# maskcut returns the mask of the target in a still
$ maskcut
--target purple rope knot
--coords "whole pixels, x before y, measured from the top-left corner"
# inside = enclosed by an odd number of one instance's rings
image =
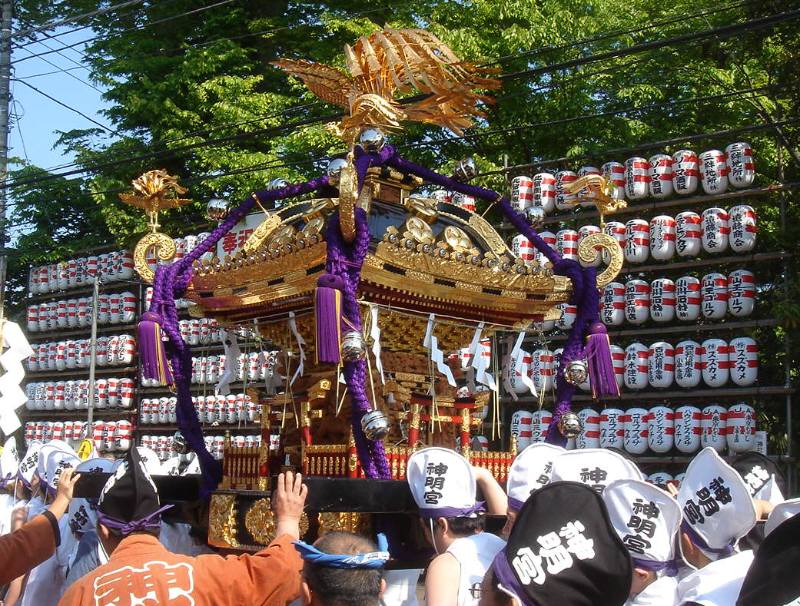
[[[108,528],[118,530],[124,536],[141,531],[160,528],[161,523],[160,514],[174,506],[171,504],[167,504],[145,517],[137,520],[132,520],[128,522],[124,522],[108,516],[98,510],[97,521]]]

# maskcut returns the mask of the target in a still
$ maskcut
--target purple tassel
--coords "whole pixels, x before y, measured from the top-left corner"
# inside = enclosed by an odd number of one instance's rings
[[[167,357],[162,336],[161,319],[158,314],[149,311],[144,313],[138,325],[138,347],[142,370],[142,376],[147,379],[156,380],[162,385],[172,385],[175,381]]]
[[[344,288],[344,283],[341,277],[327,273],[319,278],[315,294],[316,357],[318,363],[324,363],[339,364],[341,359],[341,330],[342,292]]]
[[[616,379],[610,348],[610,343],[606,328],[602,322],[595,322],[590,327],[586,342],[585,353],[587,360],[591,386],[594,398],[599,399],[613,397],[621,397]]]

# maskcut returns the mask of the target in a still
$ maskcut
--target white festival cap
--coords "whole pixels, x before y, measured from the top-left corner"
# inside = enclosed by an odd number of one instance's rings
[[[795,498],[783,502],[775,506],[768,518],[764,527],[764,533],[766,537],[782,523],[800,513],[800,498]]]
[[[156,452],[150,448],[139,446],[137,448],[140,460],[147,474],[151,475],[159,475],[161,468],[161,462]]]
[[[545,443],[536,443],[528,446],[518,454],[510,467],[507,481],[508,509],[515,511],[519,511],[532,492],[537,490],[549,483],[552,471],[553,463],[557,457],[566,452],[565,448]]]
[[[70,502],[67,515],[70,529],[74,534],[79,535],[95,528],[97,522],[96,505],[96,499],[74,498]],[[113,460],[101,458],[91,458],[81,462],[75,468],[75,473],[112,473],[116,464]]]
[[[407,480],[421,517],[427,519],[465,517],[473,517],[484,508],[482,502],[476,504],[476,480],[473,469],[464,457],[450,449],[435,447],[418,450],[409,458],[407,466]]]
[[[37,467],[39,475],[50,491],[53,492],[57,488],[59,479],[63,470],[67,468],[74,468],[80,463],[80,459],[72,447],[62,440],[51,440],[42,447],[40,453]]]
[[[604,488],[613,481],[623,479],[632,479],[644,481],[645,477],[634,463],[618,453],[608,449],[582,449],[569,451],[561,455],[554,461],[551,482],[560,481],[571,481],[578,482],[591,486],[597,493],[602,493]]]
[[[4,486],[8,482],[12,480],[16,477],[19,467],[19,461],[18,452],[16,444],[16,438],[12,436],[7,439],[3,447],[2,454],[0,454],[0,486]]]
[[[181,475],[200,475],[201,471],[200,468],[199,459],[194,453],[190,453],[194,455],[187,466],[184,470]]]
[[[682,516],[680,507],[676,501],[669,493],[647,482],[627,480],[615,480],[607,486],[602,495],[608,510],[611,523],[630,553],[634,567],[655,571],[664,571],[667,576],[673,576],[678,573],[675,558],[675,539],[681,524]]]
[[[691,461],[681,484],[677,500],[683,511],[683,522],[681,527],[693,544],[712,560],[717,560],[731,555],[738,540],[749,532],[757,522],[755,507],[748,488],[736,470],[725,462],[712,447],[706,447]]]
[[[28,446],[27,452],[20,462],[18,470],[18,475],[25,485],[30,487],[34,475],[38,470],[38,464],[39,456],[42,445],[41,441],[33,440]]]

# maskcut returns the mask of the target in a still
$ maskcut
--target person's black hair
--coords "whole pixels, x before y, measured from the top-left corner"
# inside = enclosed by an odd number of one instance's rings
[[[304,580],[320,602],[326,606],[376,606],[380,605],[381,583],[384,572],[380,569],[342,569],[323,567],[306,561],[303,570]],[[315,542],[315,547],[324,553],[351,554],[373,552],[377,551],[377,546],[367,538],[354,534],[342,532],[329,532]]]
[[[471,536],[479,532],[484,531],[486,522],[485,514],[479,512],[476,517],[463,517],[447,518],[448,523],[451,534],[459,538]]]

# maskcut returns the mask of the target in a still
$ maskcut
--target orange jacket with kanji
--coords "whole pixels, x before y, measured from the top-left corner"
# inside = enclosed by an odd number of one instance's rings
[[[280,536],[259,553],[224,557],[213,555],[190,557],[171,553],[160,544],[157,538],[146,534],[136,534],[125,538],[111,554],[109,561],[73,584],[59,601],[59,606],[265,606],[283,606],[299,597],[302,562],[288,535]]]

